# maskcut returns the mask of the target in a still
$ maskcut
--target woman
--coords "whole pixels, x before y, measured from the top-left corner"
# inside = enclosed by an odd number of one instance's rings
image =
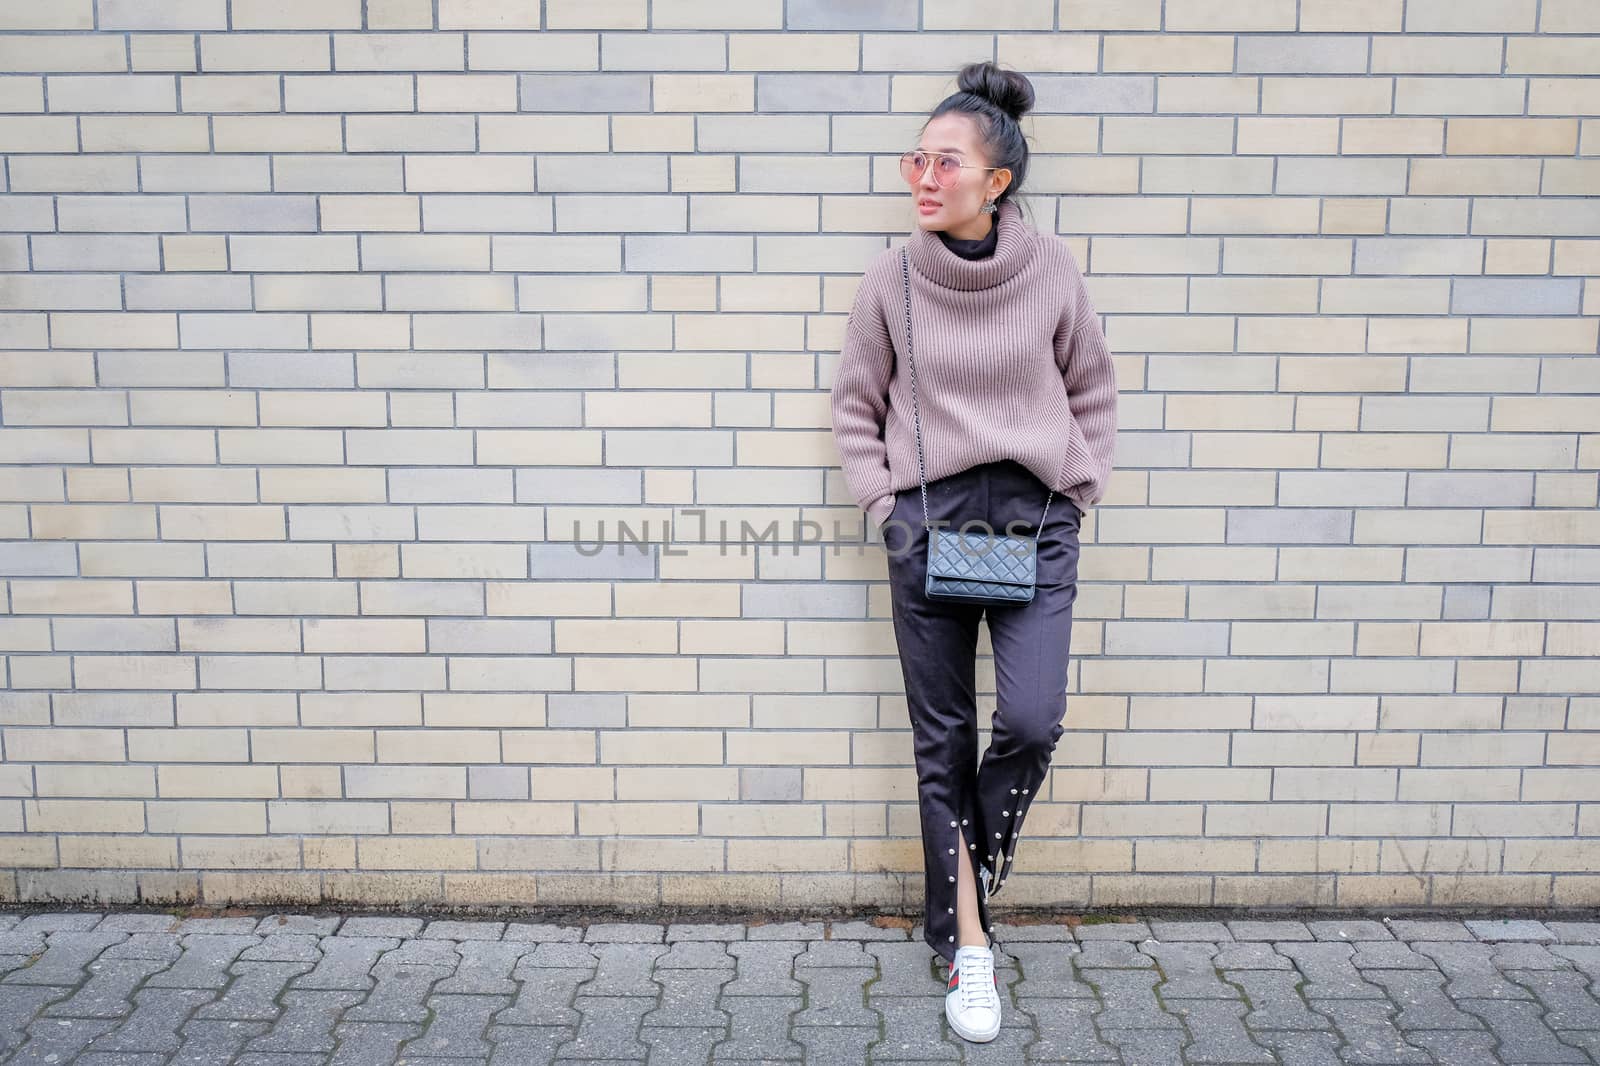
[[[919,224],[907,241],[917,408],[906,358],[906,317],[900,247],[887,248],[868,265],[854,299],[831,396],[833,428],[847,485],[888,549],[892,612],[913,731],[925,865],[925,941],[950,964],[945,1011],[953,1029],[969,1041],[993,1040],[1001,1020],[987,903],[1008,877],[1025,811],[1042,789],[1065,711],[1066,674],[1082,514],[1104,496],[1112,464],[1117,394],[1112,361],[1083,277],[1067,244],[1026,224],[1013,198],[1026,172],[1029,150],[1017,120],[1034,104],[1032,85],[1020,74],[983,61],[962,68],[957,90],[932,110],[916,149],[901,158]],[[1036,591],[1029,603],[994,605],[928,599],[924,589],[928,543],[922,483],[926,477],[926,522],[1037,538]],[[978,767],[975,665],[978,621],[986,612],[995,659],[997,696],[990,745]],[[917,422],[925,465],[918,470]]]

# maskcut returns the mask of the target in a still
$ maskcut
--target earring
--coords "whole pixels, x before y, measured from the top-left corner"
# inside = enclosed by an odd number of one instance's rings
[[[991,199],[985,201],[980,210],[985,213],[994,213],[997,209],[995,202]]]

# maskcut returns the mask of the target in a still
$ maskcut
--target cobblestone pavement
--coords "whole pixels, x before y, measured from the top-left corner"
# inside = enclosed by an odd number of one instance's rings
[[[1050,1062],[1318,1066],[1550,1064],[1600,1062],[1600,922],[1520,918],[1140,920],[998,925],[997,967],[1007,1008],[998,1040],[975,1046],[950,1033],[943,1017],[943,962],[921,941],[921,928],[850,921],[767,924],[545,924],[390,916],[286,915],[179,918],[167,913],[0,913],[0,1062],[90,1066],[372,1064],[572,1064]]]

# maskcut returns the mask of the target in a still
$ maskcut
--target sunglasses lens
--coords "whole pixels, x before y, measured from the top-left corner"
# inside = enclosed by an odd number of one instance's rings
[[[900,161],[903,178],[909,183],[916,183],[921,177],[927,164],[927,159],[921,152],[911,151],[902,155]]]
[[[905,153],[900,158],[902,177],[909,183],[915,184],[921,180],[927,167],[932,163],[935,183],[941,187],[949,187],[955,184],[959,179],[962,167],[958,156],[943,154],[931,157],[925,153],[913,150]]]

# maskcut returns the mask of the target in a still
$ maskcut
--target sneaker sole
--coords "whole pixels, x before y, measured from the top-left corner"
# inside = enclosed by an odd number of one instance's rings
[[[997,1036],[1000,1028],[998,1023],[993,1030],[986,1032],[967,1029],[958,1022],[948,1002],[946,1006],[946,1017],[953,1031],[969,1042],[983,1043],[993,1041]]]

